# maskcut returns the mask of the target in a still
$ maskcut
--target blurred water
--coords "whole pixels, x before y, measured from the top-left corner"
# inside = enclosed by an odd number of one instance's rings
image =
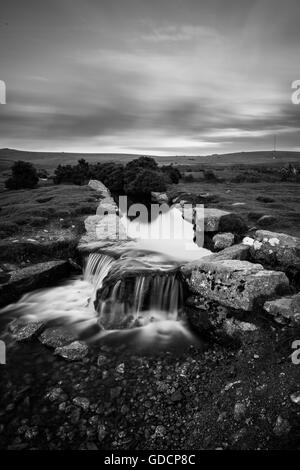
[[[41,289],[24,295],[17,303],[8,306],[1,310],[1,315],[23,316],[33,321],[49,322],[61,325],[69,325],[81,338],[82,334],[87,341],[98,342],[145,352],[157,352],[163,350],[180,350],[191,344],[200,346],[201,342],[191,332],[183,317],[179,318],[179,314],[183,309],[182,286],[174,270],[184,261],[200,258],[211,252],[195,246],[189,249],[190,239],[184,237],[191,234],[191,223],[182,237],[174,241],[157,238],[163,220],[159,217],[153,222],[156,226],[149,238],[140,238],[126,251],[122,253],[121,261],[125,259],[127,263],[138,263],[145,271],[136,273],[131,310],[125,312],[125,307],[119,300],[122,283],[120,279],[113,287],[111,297],[100,303],[96,312],[94,303],[97,291],[101,288],[104,280],[111,270],[121,260],[113,257],[111,246],[109,254],[94,252],[89,254],[85,260],[83,276],[77,276],[54,288]],[[129,321],[125,329],[114,329],[121,316],[126,314]],[[136,221],[129,223],[129,233],[132,235],[137,232]],[[159,273],[149,278],[146,271],[154,270]],[[148,299],[146,309],[144,302],[145,295]],[[173,220],[178,221],[178,213]],[[103,328],[103,323],[110,326]]]

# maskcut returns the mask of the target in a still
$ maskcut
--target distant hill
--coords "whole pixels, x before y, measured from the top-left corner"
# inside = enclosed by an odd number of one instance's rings
[[[275,153],[271,151],[258,151],[254,152],[245,152],[222,154],[217,154],[205,156],[153,156],[159,164],[166,164],[173,163],[179,165],[224,166],[236,165],[285,164],[292,162],[300,162],[300,152],[280,151]],[[36,167],[52,170],[60,164],[75,164],[79,158],[84,158],[90,163],[109,161],[113,161],[125,163],[140,156],[135,154],[78,153],[68,153],[62,152],[58,153],[52,152],[38,152],[24,151],[5,148],[7,149],[0,149],[0,171],[6,171],[14,161],[21,160],[32,162]]]

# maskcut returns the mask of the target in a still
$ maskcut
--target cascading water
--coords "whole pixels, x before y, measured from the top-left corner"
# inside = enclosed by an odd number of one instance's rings
[[[62,285],[54,288],[44,289],[24,295],[18,303],[5,307],[2,311],[24,316],[34,321],[51,322],[57,324],[68,324],[80,337],[84,336],[87,340],[107,343],[116,347],[139,350],[144,353],[171,349],[180,350],[180,345],[200,344],[188,328],[182,315],[183,309],[183,291],[181,281],[178,275],[178,268],[184,257],[183,245],[188,240],[176,240],[174,247],[169,240],[162,244],[160,239],[136,240],[120,251],[119,247],[109,247],[109,253],[93,251],[85,257],[83,276],[74,278]],[[198,258],[207,254],[207,250],[196,247],[195,251],[186,253],[186,260]],[[86,331],[92,331],[92,336],[87,338]]]
[[[101,287],[104,279],[108,273],[111,265],[115,261],[111,256],[107,255],[100,255],[96,253],[91,253],[87,258],[84,270],[84,279],[93,285],[95,292]]]

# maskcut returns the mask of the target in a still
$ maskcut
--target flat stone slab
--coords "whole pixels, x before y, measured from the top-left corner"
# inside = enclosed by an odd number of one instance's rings
[[[11,272],[11,276],[9,282],[0,285],[0,307],[15,301],[23,294],[31,290],[47,286],[61,279],[69,274],[70,268],[68,261],[49,261],[46,262],[35,264],[28,267]]]
[[[16,341],[25,341],[30,340],[39,335],[41,331],[45,328],[45,322],[30,322],[25,320],[21,318],[22,319],[17,319],[12,321],[8,326],[8,330]]]
[[[228,307],[250,311],[256,307],[262,305],[267,299],[271,298],[275,295],[279,288],[287,288],[289,285],[289,281],[284,273],[277,271],[270,271],[264,270],[262,266],[245,261],[231,260],[203,261],[199,260],[198,265],[193,264],[184,266],[181,271],[191,291],[204,297],[213,300]]]
[[[84,343],[80,341],[75,341],[65,346],[55,348],[54,354],[62,357],[67,360],[72,361],[80,360],[84,358],[88,353],[88,346]]]
[[[295,294],[297,295],[283,297],[270,301],[266,302],[264,305],[264,310],[274,317],[275,321],[279,323],[295,323],[300,324],[300,294]]]
[[[77,340],[77,337],[71,332],[69,328],[65,327],[52,327],[46,329],[39,337],[39,341],[43,344],[50,347],[55,348],[65,346]]]
[[[300,267],[300,239],[283,233],[272,232],[265,230],[257,230],[253,237],[248,237],[243,240],[243,243],[250,245],[250,252],[252,259],[270,266],[277,266],[283,268],[293,268],[299,271]]]

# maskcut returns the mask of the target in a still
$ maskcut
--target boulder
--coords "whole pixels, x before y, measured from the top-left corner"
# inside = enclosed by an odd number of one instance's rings
[[[229,232],[228,233],[224,232],[226,233],[219,233],[215,235],[214,235],[213,239],[214,247],[215,250],[221,250],[231,246],[234,242],[234,234],[233,234]]]
[[[120,240],[126,240],[127,236],[125,227],[122,222],[120,217],[115,214],[109,214],[105,215],[97,225],[96,230],[96,238],[99,240],[113,240],[111,241]]]
[[[39,335],[45,326],[44,322],[37,321],[33,322],[28,321],[24,318],[20,318],[22,319],[17,319],[12,321],[8,326],[8,330],[16,341],[24,341],[29,340]]]
[[[151,200],[156,203],[160,204],[164,203],[168,203],[169,202],[169,198],[167,194],[166,193],[156,192],[151,192]]]
[[[252,323],[240,321],[234,318],[227,318],[224,320],[223,327],[224,331],[230,336],[247,334],[248,333],[252,333],[258,330],[258,327]]]
[[[201,262],[206,261],[230,260],[247,260],[249,255],[250,247],[246,245],[242,244],[237,244],[232,246],[218,252],[201,258],[200,259],[187,264],[182,266],[182,271],[184,272],[186,268],[189,271],[193,266],[197,267]]]
[[[68,275],[71,267],[67,261],[47,261],[49,262],[40,263],[21,269],[19,269],[10,273],[10,278],[8,282],[0,285],[0,305],[1,307],[9,303],[16,301],[23,294],[31,290],[48,286],[58,282],[57,281]]]
[[[279,289],[288,288],[289,282],[285,274],[281,272],[264,270],[260,264],[254,264],[247,261],[231,260],[225,260],[207,261],[202,259],[197,263],[193,263],[183,266],[181,269],[182,274],[192,292],[201,295],[206,298],[214,300],[223,305],[236,309],[251,311],[256,307],[262,305],[264,301],[275,296]]]
[[[70,329],[64,326],[56,327],[47,328],[39,337],[39,341],[43,344],[50,347],[55,348],[65,346],[77,340],[77,338]]]
[[[276,217],[275,217],[271,215],[264,215],[258,219],[257,222],[261,227],[268,227],[272,225],[277,221]]]
[[[217,253],[210,255],[214,260],[223,260],[227,259],[236,260],[247,260],[249,255],[249,247],[246,246],[242,244],[237,244],[226,248],[222,250]]]
[[[98,192],[103,198],[110,197],[110,193],[108,189],[104,184],[97,180],[90,180],[88,184],[89,187],[94,190]]]
[[[263,217],[265,214],[263,212],[255,211],[250,211],[247,215],[249,219],[256,221]]]
[[[300,293],[293,296],[289,296],[283,297],[270,301],[269,301],[264,304],[264,310],[274,317],[275,321],[279,323],[285,323],[300,324]]]
[[[109,214],[102,216],[98,215],[90,216],[86,219],[86,223],[87,233],[81,237],[79,244],[80,248],[95,242],[108,241],[123,241],[127,240],[127,236],[125,227],[122,222],[121,218],[115,214]]]
[[[205,193],[201,193],[196,195],[195,200],[195,202],[199,204],[203,203],[206,204],[211,203],[215,203],[219,202],[220,198],[218,195],[211,193],[207,192]]]
[[[98,223],[100,223],[100,222],[103,217],[104,216],[96,215],[91,215],[87,217],[84,222],[85,228],[87,235],[95,237],[93,238],[95,239],[96,237],[96,228]]]
[[[257,230],[252,237],[247,237],[242,243],[250,245],[250,250],[251,258],[255,261],[260,262],[268,266],[275,266],[284,269],[293,269],[298,271],[300,267],[300,239],[283,233],[279,233],[263,230]]]
[[[54,354],[58,355],[69,361],[74,361],[83,359],[88,353],[88,346],[84,343],[80,341],[75,341],[65,346],[57,347],[54,352]]]
[[[101,201],[98,207],[97,206],[96,214],[100,216],[103,216],[107,214],[114,214],[118,211],[118,207],[113,198],[111,197],[107,197],[102,200]]]
[[[212,208],[197,208],[196,211],[196,226],[197,230],[201,231],[204,229],[205,232],[225,232],[242,233],[247,230],[247,226],[244,220],[238,215],[234,213]],[[187,208],[183,210],[183,215],[184,219],[192,223],[194,222],[193,217],[193,212],[194,212],[192,208]]]
[[[58,234],[51,240],[42,241],[38,240],[30,240],[13,242],[15,240],[4,240],[0,241],[0,262],[4,266],[8,263],[12,263],[17,266],[9,269],[10,272],[16,270],[19,264],[26,260],[30,259],[31,262],[37,264],[44,261],[61,259],[59,260],[65,260],[70,257],[73,257],[77,247],[78,239],[78,234],[74,231],[72,232],[64,233],[64,235]]]
[[[203,204],[214,203],[219,202],[220,199],[218,195],[211,193],[208,192],[196,194],[194,193],[180,192],[174,195],[173,196],[171,192],[170,198],[173,204],[178,204],[176,203],[184,204],[182,203],[191,204]]]

